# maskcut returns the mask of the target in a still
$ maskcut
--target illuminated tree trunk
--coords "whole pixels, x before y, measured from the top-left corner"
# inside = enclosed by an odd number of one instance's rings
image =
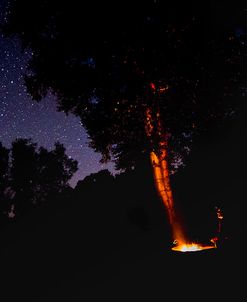
[[[165,206],[167,211],[168,218],[171,228],[173,239],[180,243],[186,242],[185,237],[183,233],[182,228],[178,219],[174,206],[173,196],[170,182],[169,169],[167,158],[167,154],[168,146],[166,136],[164,131],[162,130],[159,113],[154,114],[149,107],[146,112],[146,133],[148,137],[152,140],[153,135],[160,138],[158,144],[159,148],[158,152],[151,151],[150,156],[156,188],[160,198]],[[156,124],[156,130],[154,130],[154,120]]]

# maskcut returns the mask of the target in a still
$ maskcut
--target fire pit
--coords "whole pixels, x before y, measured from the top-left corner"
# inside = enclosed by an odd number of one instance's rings
[[[213,249],[217,248],[216,247],[215,245],[206,245],[195,243],[183,243],[173,246],[172,249],[173,251],[186,252],[196,252],[204,250]]]

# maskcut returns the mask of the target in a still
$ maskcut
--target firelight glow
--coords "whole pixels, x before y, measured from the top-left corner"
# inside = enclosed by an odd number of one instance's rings
[[[194,252],[203,250],[212,249],[216,247],[212,245],[208,245],[204,246],[196,243],[192,243],[188,244],[184,243],[186,244],[182,244],[172,247],[172,250],[176,251],[185,252]]]
[[[176,214],[172,192],[169,179],[169,175],[168,164],[166,158],[166,149],[164,148],[164,144],[160,155],[158,156],[153,152],[150,153],[150,157],[151,159],[156,187],[161,199],[165,206],[167,210],[169,222],[171,226],[173,238],[178,243],[171,249],[175,251],[188,252],[192,252],[204,250],[209,249],[216,248],[216,245],[204,245],[196,243],[189,243],[189,240],[187,240],[185,235],[181,224]]]
[[[167,156],[168,144],[164,130],[161,123],[159,110],[158,112],[153,112],[149,107],[146,111],[146,122],[145,126],[146,134],[152,142],[153,136],[158,136],[159,140],[159,148],[158,152],[154,150],[150,152],[150,158],[153,170],[154,179],[157,191],[161,199],[167,210],[168,217],[171,228],[173,238],[176,243],[171,249],[175,251],[188,252],[202,251],[201,250],[216,248],[216,244],[203,246],[203,245],[195,243],[191,243],[187,240],[183,229],[181,223],[175,210],[173,196],[171,187],[170,182],[169,172],[169,168],[167,160]],[[152,82],[150,85],[151,89],[155,92],[156,88]],[[168,89],[168,85],[164,91],[164,92]],[[154,127],[154,120],[156,124],[156,127]]]

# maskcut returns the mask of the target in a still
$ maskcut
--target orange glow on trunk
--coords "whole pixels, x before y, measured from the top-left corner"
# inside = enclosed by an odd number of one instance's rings
[[[168,217],[172,230],[173,239],[179,242],[185,242],[185,237],[177,220],[176,214],[175,212],[172,192],[170,184],[168,165],[165,155],[165,151],[164,149],[159,157],[153,152],[150,153],[150,157],[152,165],[155,183],[158,193],[167,210]]]
[[[162,128],[160,118],[158,113],[154,115],[149,107],[146,112],[146,133],[148,137],[152,140],[153,134],[158,135],[159,139],[159,148],[158,152],[152,151],[150,153],[150,158],[153,171],[154,179],[157,191],[162,201],[166,208],[174,242],[176,244],[171,250],[184,252],[199,251],[207,249],[215,248],[217,245],[210,245],[204,246],[200,244],[194,243],[189,242],[186,238],[184,231],[182,227],[181,222],[178,218],[174,205],[172,190],[170,182],[169,168],[167,160],[167,141],[164,134],[165,133]],[[154,134],[154,118],[155,119],[157,130]]]

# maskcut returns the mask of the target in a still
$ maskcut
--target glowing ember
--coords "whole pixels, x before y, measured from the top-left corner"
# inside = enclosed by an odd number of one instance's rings
[[[185,244],[180,244],[173,247],[172,246],[172,250],[176,251],[185,252],[193,252],[205,250],[210,249],[216,248],[216,246],[214,245],[203,245],[195,243],[183,243]]]

